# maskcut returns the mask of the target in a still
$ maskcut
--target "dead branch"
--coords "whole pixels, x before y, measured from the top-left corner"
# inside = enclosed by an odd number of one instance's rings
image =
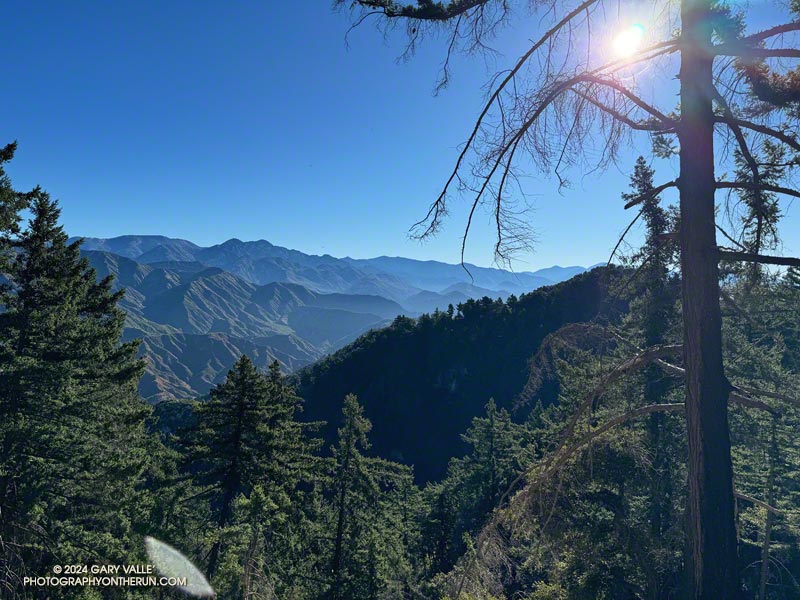
[[[737,126],[741,128],[748,129],[777,139],[794,149],[800,152],[800,142],[793,136],[787,134],[779,130],[728,115],[724,116],[719,115],[715,115],[715,122],[727,124],[732,127]]]
[[[775,192],[780,194],[789,195],[795,197],[800,197],[800,191],[785,187],[762,183],[758,185],[748,182],[740,182],[716,181],[716,189],[751,189]]]
[[[763,501],[757,499],[739,492],[734,491],[734,496],[742,500],[752,503],[765,509],[777,515],[784,515],[783,511],[776,508]]]
[[[641,350],[638,354],[618,365],[607,374],[596,387],[591,390],[584,398],[573,415],[563,433],[556,453],[560,451],[572,436],[581,416],[590,408],[594,407],[599,399],[605,392],[609,386],[626,374],[656,361],[664,357],[674,354],[682,349],[682,345],[662,345]]]
[[[629,224],[623,232],[616,244],[607,262],[606,267],[609,267],[617,251],[628,233],[634,225],[643,214],[643,210],[640,210],[635,217]]]
[[[800,259],[791,257],[780,257],[763,255],[744,252],[725,250],[720,250],[719,255],[721,260],[740,261],[763,264],[769,264],[787,266],[793,266],[800,267]]]
[[[521,492],[512,502],[516,504],[523,504],[527,502],[534,489],[552,476],[573,457],[575,453],[596,439],[602,436],[615,427],[627,421],[657,412],[665,412],[682,411],[686,406],[682,403],[648,405],[634,409],[611,419],[599,427],[588,433],[565,449],[563,447],[556,451],[547,462],[539,475],[529,482]],[[463,589],[467,575],[472,569],[475,563],[483,556],[494,531],[503,520],[506,515],[496,510],[489,521],[481,530],[477,537],[475,546],[476,550],[465,569],[459,584],[459,590]],[[521,473],[511,484],[499,501],[497,506],[502,506],[506,499],[524,477]]]
[[[800,58],[800,49],[788,48],[776,48],[772,49],[766,48],[761,48],[743,47],[739,45],[725,44],[713,48],[712,53],[717,56],[729,56],[747,59],[780,58]]]
[[[672,187],[677,187],[678,183],[677,180],[674,180],[658,186],[646,193],[634,198],[625,204],[624,209],[628,209],[641,203],[659,194],[665,190]]]
[[[587,73],[581,79],[586,82],[608,87],[621,94],[627,98],[640,108],[651,115],[655,119],[659,120],[664,130],[669,130],[673,129],[677,126],[677,122],[640,98],[619,82],[612,79],[597,76],[591,73]]]
[[[723,234],[723,236],[743,250],[746,250],[746,247],[742,245],[739,241],[736,240],[721,227],[717,224],[715,224],[715,228]]]
[[[749,387],[739,386],[741,390],[749,394],[770,398],[780,400],[784,402],[792,404],[800,408],[800,399],[777,393]]]
[[[777,417],[781,416],[781,412],[765,403],[742,394],[735,388],[729,393],[729,400],[741,406],[758,409],[769,413]]]
[[[662,124],[657,121],[635,121],[628,116],[608,106],[596,99],[578,90],[571,90],[585,100],[592,104],[600,110],[606,113],[635,130],[656,133],[666,133],[674,131],[674,127],[664,128]]]
[[[411,227],[412,230],[428,222],[431,223],[420,237],[426,237],[435,230],[435,226],[446,212],[445,198],[452,182],[457,178],[462,164],[468,152],[474,143],[485,118],[506,87],[525,65],[534,53],[546,43],[571,21],[600,0],[585,0],[540,37],[518,61],[496,88],[484,106],[475,123],[474,127],[457,159],[454,167],[439,196],[430,208],[426,216]]]
[[[765,411],[775,416],[780,416],[781,412],[765,403],[759,401],[746,395],[745,389],[731,384],[731,389],[729,393],[729,401],[740,405]],[[685,369],[667,362],[660,358],[653,361],[660,367],[667,372],[681,378],[685,377]]]

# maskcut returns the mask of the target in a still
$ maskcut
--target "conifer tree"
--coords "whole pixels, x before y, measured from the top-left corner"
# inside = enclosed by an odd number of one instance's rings
[[[660,204],[660,196],[654,193],[654,170],[648,166],[643,156],[638,156],[630,183],[631,191],[621,196],[627,203],[634,198],[644,198],[641,211],[646,227],[645,242],[633,258],[634,264],[641,269],[637,298],[632,303],[629,323],[644,348],[652,348],[675,341],[677,337],[678,314],[677,303],[679,291],[674,278],[670,276],[670,269],[676,266],[677,246],[665,237],[674,227],[669,214]],[[649,499],[651,532],[656,537],[662,536],[668,527],[672,477],[670,472],[669,441],[671,416],[656,411],[648,417],[649,444],[653,463],[653,474]],[[649,363],[642,372],[643,396],[645,405],[663,404],[674,383],[664,375],[660,367]]]
[[[397,586],[398,580],[406,577],[408,568],[404,545],[403,519],[391,518],[403,514],[396,510],[401,498],[396,492],[403,489],[407,495],[411,477],[409,468],[379,458],[367,457],[363,453],[369,449],[368,435],[371,426],[355,396],[351,394],[344,399],[342,426],[339,430],[337,444],[332,448],[331,501],[332,541],[330,555],[330,584],[325,596],[328,600],[364,600],[381,597],[392,586]]]
[[[758,185],[779,186],[785,179],[792,163],[786,163],[786,151],[784,146],[765,140],[759,153],[747,159],[740,151],[735,152],[736,180],[750,187],[737,190],[737,195],[745,206],[741,220],[741,236],[736,249],[757,255],[776,248],[779,242],[778,229],[781,213],[778,194],[762,188]],[[762,278],[762,265],[756,262],[744,266],[735,265],[734,270],[746,274],[750,286],[756,285]],[[758,160],[758,180],[755,180],[751,165],[752,160]]]
[[[485,408],[485,414],[472,420],[471,425],[461,437],[470,448],[465,456],[451,459],[447,475],[443,481],[426,489],[428,510],[423,527],[423,551],[428,556],[429,568],[433,573],[448,571],[462,553],[466,550],[465,535],[473,535],[486,523],[513,481],[523,468],[522,447],[526,440],[526,427],[512,421],[509,413],[504,409],[498,409],[494,400],[490,399]]]
[[[12,160],[17,146],[16,142],[5,145],[0,151],[0,274],[6,274],[8,267],[9,257],[8,253],[10,241],[9,236],[19,234],[20,212],[28,205],[29,195],[13,190],[9,176],[5,173],[4,164]]]
[[[458,494],[463,530],[472,533],[476,530],[493,510],[521,469],[521,446],[524,441],[524,426],[513,423],[509,414],[505,409],[498,409],[493,399],[490,399],[485,408],[485,416],[474,418],[470,427],[461,439],[470,446],[470,451],[465,457],[451,460],[449,477],[457,482]]]
[[[186,447],[185,466],[207,503],[210,546],[207,556],[207,575],[213,579],[221,569],[222,589],[234,598],[253,586],[252,564],[259,561],[264,553],[272,554],[276,549],[268,547],[277,528],[290,512],[295,501],[297,486],[314,463],[308,458],[313,447],[305,432],[312,426],[294,419],[300,401],[281,377],[279,363],[273,362],[268,376],[261,375],[248,357],[242,356],[231,369],[225,381],[214,388],[209,401],[196,408],[196,425],[184,434],[182,444]],[[239,546],[243,535],[248,538],[245,551]],[[242,534],[242,523],[247,531]]]
[[[48,194],[38,188],[26,196],[30,201],[31,218],[28,228],[7,240],[14,252],[5,272],[8,283],[0,293],[0,431],[2,450],[0,474],[0,538],[4,547],[0,585],[11,598],[19,592],[20,576],[45,573],[50,565],[68,558],[73,562],[122,562],[131,556],[132,527],[143,499],[140,484],[148,462],[145,420],[150,410],[137,396],[137,384],[145,365],[136,357],[137,343],[120,344],[125,314],[116,306],[123,292],[111,293],[111,277],[96,282],[96,273],[79,254],[80,241],[67,245],[67,237],[58,221],[60,210]]]

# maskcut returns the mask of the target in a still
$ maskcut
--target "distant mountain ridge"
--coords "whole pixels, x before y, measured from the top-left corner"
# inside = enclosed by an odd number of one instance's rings
[[[535,271],[514,272],[496,268],[479,267],[468,263],[464,265],[383,256],[369,259],[337,258],[327,255],[311,255],[272,244],[266,240],[244,241],[234,238],[210,247],[201,247],[187,240],[154,235],[127,235],[113,238],[84,238],[83,249],[107,251],[145,264],[172,262],[198,263],[219,267],[255,284],[261,285],[272,282],[297,283],[318,292],[358,293],[373,293],[398,301],[422,291],[441,292],[456,284],[464,283],[491,290],[519,294],[542,286],[562,282],[588,269],[581,266],[560,267],[555,266]]]
[[[127,289],[121,306],[128,312],[125,339],[142,338],[142,352],[149,364],[140,391],[150,402],[203,395],[222,378],[239,355],[246,352],[260,367],[277,358],[290,371],[304,366],[345,345],[371,329],[384,327],[400,314],[413,317],[462,303],[470,298],[505,298],[563,281],[588,269],[581,267],[552,267],[538,271],[515,273],[506,270],[385,256],[371,259],[336,258],[329,255],[310,255],[262,240],[247,242],[235,239],[205,248],[190,241],[155,235],[127,235],[108,239],[85,238],[81,250],[101,277],[114,275],[116,287]]]

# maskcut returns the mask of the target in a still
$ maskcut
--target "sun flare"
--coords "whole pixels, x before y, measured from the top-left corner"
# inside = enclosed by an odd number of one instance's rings
[[[618,33],[613,42],[613,47],[615,52],[619,57],[624,58],[630,57],[636,53],[642,45],[645,33],[645,29],[643,25],[637,23]]]

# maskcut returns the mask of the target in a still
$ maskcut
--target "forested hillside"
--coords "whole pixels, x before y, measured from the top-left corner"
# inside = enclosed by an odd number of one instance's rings
[[[357,395],[374,427],[374,449],[379,454],[414,465],[417,478],[422,482],[442,477],[450,457],[466,449],[459,437],[492,397],[499,407],[515,412],[523,420],[531,406],[518,407],[516,402],[528,378],[528,361],[537,351],[543,339],[564,325],[600,318],[604,322],[620,314],[626,304],[609,291],[621,277],[619,269],[598,268],[556,286],[546,287],[518,297],[512,296],[505,302],[485,297],[480,300],[469,300],[447,310],[424,315],[417,320],[399,317],[387,328],[370,332],[332,355],[299,372],[295,377],[299,393],[305,400],[305,416],[310,419],[335,423],[337,407],[329,400],[352,393]],[[554,389],[542,399],[547,405],[557,398]],[[328,427],[326,439],[333,434]]]

